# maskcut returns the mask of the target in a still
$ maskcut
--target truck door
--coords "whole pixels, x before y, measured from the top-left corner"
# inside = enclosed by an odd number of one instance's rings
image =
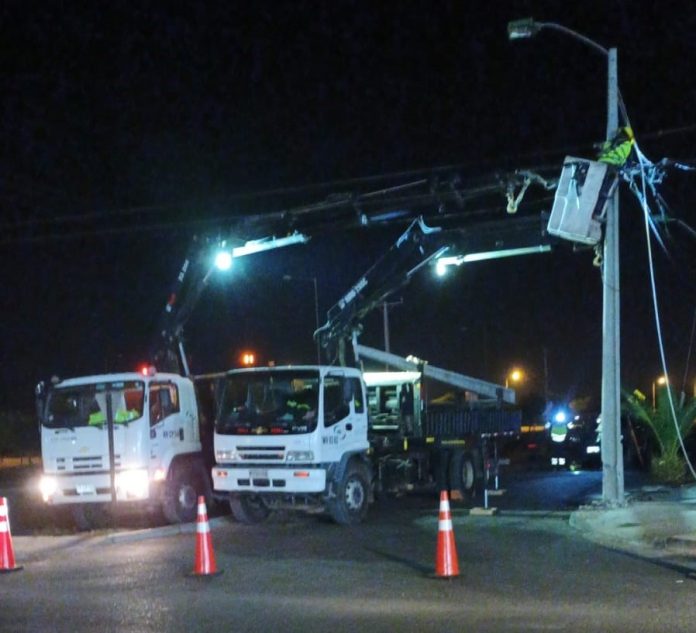
[[[151,461],[157,461],[156,466],[168,466],[160,462],[166,454],[175,454],[180,451],[176,448],[185,441],[185,425],[181,414],[179,390],[175,383],[168,381],[159,382],[154,380],[149,386],[148,402],[150,421],[150,437]]]
[[[339,371],[333,371],[325,376],[322,397],[323,414],[322,419],[323,427],[321,437],[323,458],[330,462],[340,461],[341,457],[347,452],[365,450],[367,446],[365,404],[360,380],[356,377],[350,377]]]

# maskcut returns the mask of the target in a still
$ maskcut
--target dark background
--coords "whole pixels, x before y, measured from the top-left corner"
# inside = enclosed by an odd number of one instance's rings
[[[691,2],[480,2],[289,2],[113,3],[5,2],[0,9],[0,240],[1,336],[0,407],[30,407],[34,384],[42,378],[134,369],[144,359],[160,313],[193,233],[216,232],[233,218],[317,202],[330,193],[370,189],[365,177],[399,174],[454,164],[465,177],[539,165],[560,165],[566,152],[593,158],[606,129],[606,60],[579,42],[547,30],[531,41],[508,42],[507,21],[528,16],[561,23],[619,51],[619,83],[642,151],[655,162],[665,156],[686,161],[694,158],[696,79],[691,66],[696,50],[696,9]],[[553,397],[598,396],[601,374],[601,282],[591,251],[574,252],[569,242],[549,254],[462,266],[451,278],[436,280],[427,270],[394,298],[404,302],[389,311],[392,351],[500,383],[514,363],[529,371],[527,389],[541,391],[545,347]],[[213,371],[237,365],[240,351],[253,348],[261,363],[315,361],[313,277],[317,279],[321,316],[404,230],[396,226],[323,232],[306,245],[241,259],[228,279],[215,278],[186,330],[194,372]],[[622,337],[623,383],[647,391],[660,370],[651,300],[643,217],[636,199],[624,188],[621,195]],[[686,366],[694,307],[693,235],[675,226],[665,238],[670,257],[655,249],[657,287],[670,372],[680,388]],[[695,227],[696,174],[672,171],[660,189],[675,216]],[[367,317],[363,343],[383,346],[381,312]],[[503,195],[497,208],[487,205],[492,217],[506,219]],[[283,282],[288,274],[308,281]]]

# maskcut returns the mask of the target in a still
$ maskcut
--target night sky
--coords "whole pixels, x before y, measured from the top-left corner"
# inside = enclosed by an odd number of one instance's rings
[[[537,166],[560,168],[566,153],[593,158],[606,129],[606,62],[600,55],[568,37],[546,30],[530,41],[508,42],[506,22],[525,17],[561,23],[619,51],[620,87],[640,146],[649,159],[696,160],[696,102],[696,7],[689,1],[517,2],[468,1],[127,3],[5,2],[0,9],[0,166],[2,337],[0,408],[31,405],[34,383],[55,374],[65,376],[133,369],[144,360],[157,322],[192,235],[218,232],[241,218],[318,202],[332,194],[364,192],[433,173],[434,168],[450,165],[465,180]],[[427,269],[394,297],[389,316],[392,351],[499,383],[513,364],[528,369],[530,390],[541,391],[545,348],[554,399],[599,395],[601,354],[601,280],[590,250],[575,251],[568,241],[549,254],[461,266],[452,277],[437,281]],[[314,277],[317,281],[321,317],[404,230],[404,225],[331,231],[332,210],[322,215],[322,228],[307,245],[241,259],[229,279],[214,279],[185,331],[195,373],[237,366],[240,350],[254,349],[261,362],[314,362]],[[647,268],[645,232],[640,206],[624,185],[621,193],[622,355],[624,386],[646,390],[660,371]],[[681,224],[663,232],[668,256],[654,246],[657,283],[670,371],[679,387],[686,367],[695,303],[694,236]],[[696,228],[696,173],[670,171],[660,189],[674,217]],[[362,343],[383,346],[381,312],[367,317]],[[489,219],[506,219],[505,197],[484,202]],[[692,354],[688,383],[696,379]],[[523,204],[519,214],[539,211]]]

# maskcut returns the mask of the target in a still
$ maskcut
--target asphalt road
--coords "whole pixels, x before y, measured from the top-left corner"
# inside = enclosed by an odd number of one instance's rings
[[[588,631],[689,631],[696,616],[694,581],[677,572],[591,544],[570,528],[562,513],[503,514],[492,517],[472,517],[455,509],[454,525],[461,575],[453,580],[432,579],[437,533],[437,512],[428,496],[401,500],[382,501],[365,524],[349,530],[317,517],[282,515],[263,525],[251,527],[225,521],[213,529],[214,551],[222,576],[198,578],[186,575],[192,570],[196,535],[189,534],[110,544],[93,536],[76,545],[27,562],[24,570],[0,576],[0,629],[4,631],[318,631]]]
[[[213,532],[214,553],[222,574],[215,577],[190,577],[194,562],[195,534],[161,536],[156,529],[146,538],[108,543],[101,534],[89,534],[77,544],[27,559],[24,570],[0,576],[0,630],[5,631],[322,631],[600,631],[689,631],[696,616],[693,579],[679,571],[591,544],[568,525],[567,512],[601,491],[601,472],[541,472],[511,473],[502,480],[509,493],[494,500],[502,512],[494,517],[472,517],[458,504],[453,504],[460,577],[451,580],[433,579],[437,533],[437,499],[427,495],[383,499],[373,507],[365,525],[344,529],[319,516],[279,515],[261,526],[244,526],[225,519],[215,521]],[[62,529],[51,524],[26,529],[39,535]],[[23,484],[3,482],[6,489],[23,491]]]

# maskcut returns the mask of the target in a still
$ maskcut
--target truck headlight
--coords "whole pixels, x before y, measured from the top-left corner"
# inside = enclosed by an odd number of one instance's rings
[[[314,462],[314,456],[313,451],[288,451],[286,455],[286,462]]]
[[[148,472],[144,469],[133,469],[122,471],[116,473],[115,482],[115,487],[125,493],[126,497],[142,499],[148,497],[149,489]]]
[[[45,476],[41,476],[39,483],[39,488],[44,502],[48,502],[49,499],[56,493],[58,489],[58,485],[57,480],[53,477]]]
[[[215,453],[215,458],[217,463],[222,463],[234,461],[238,460],[238,455],[236,450],[232,449],[228,449],[226,450],[217,450]]]

